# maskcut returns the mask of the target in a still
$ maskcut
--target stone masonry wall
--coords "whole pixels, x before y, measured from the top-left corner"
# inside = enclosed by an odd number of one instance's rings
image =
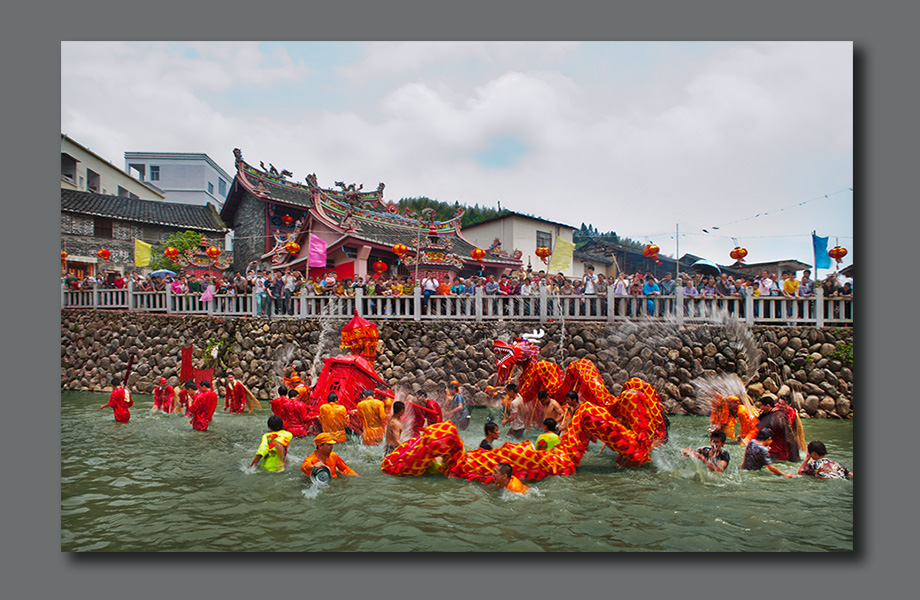
[[[541,355],[563,366],[580,357],[594,360],[609,390],[616,395],[629,377],[640,377],[655,385],[669,414],[707,414],[709,404],[697,398],[700,379],[733,373],[749,380],[747,388],[753,398],[785,392],[784,385],[795,392],[802,416],[852,418],[853,409],[852,329],[801,327],[757,327],[747,332],[747,346],[722,327],[713,325],[689,327],[574,323],[549,323],[544,329]],[[108,392],[112,376],[124,376],[129,356],[135,357],[128,384],[134,392],[150,392],[161,375],[177,386],[181,348],[194,343],[196,368],[215,368],[216,384],[230,370],[261,399],[272,399],[283,367],[292,364],[301,372],[319,374],[323,357],[341,354],[338,344],[342,321],[329,324],[324,332],[319,321],[251,318],[219,319],[202,316],[167,316],[114,311],[64,310],[61,322],[61,388]],[[440,323],[400,322],[378,323],[380,338],[375,369],[392,386],[433,391],[452,379],[459,381],[472,406],[494,403],[484,390],[496,382],[492,340],[510,338],[532,330],[532,325],[451,321]],[[211,358],[211,349],[218,348],[218,359]],[[749,355],[761,351],[760,359]]]

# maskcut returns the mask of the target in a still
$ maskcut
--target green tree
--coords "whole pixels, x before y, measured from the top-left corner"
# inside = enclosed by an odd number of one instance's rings
[[[165,257],[163,253],[167,247],[173,247],[177,249],[182,256],[187,249],[199,247],[203,233],[188,230],[175,233],[166,239],[153,246],[151,253],[151,261],[150,266],[151,270],[166,269],[177,271],[178,265],[170,259]]]

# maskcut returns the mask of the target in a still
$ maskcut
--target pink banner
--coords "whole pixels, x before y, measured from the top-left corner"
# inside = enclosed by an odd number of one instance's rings
[[[309,250],[308,267],[325,267],[327,260],[327,243],[316,235],[312,235],[309,244]]]

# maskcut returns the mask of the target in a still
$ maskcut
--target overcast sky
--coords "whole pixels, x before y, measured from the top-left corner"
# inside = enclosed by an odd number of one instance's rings
[[[790,258],[812,263],[811,231],[849,249],[842,266],[853,263],[853,48],[850,42],[707,43],[597,42],[378,42],[223,43],[63,42],[61,52],[61,131],[123,168],[125,151],[205,152],[233,176],[233,148],[241,148],[245,161],[292,171],[297,182],[313,172],[325,188],[341,180],[371,189],[384,182],[386,200],[423,196],[446,202],[505,208],[578,227],[584,222],[641,242],[656,242],[668,256],[676,255],[675,229],[680,226],[679,249],[728,265],[735,242],[748,249],[748,263]]]

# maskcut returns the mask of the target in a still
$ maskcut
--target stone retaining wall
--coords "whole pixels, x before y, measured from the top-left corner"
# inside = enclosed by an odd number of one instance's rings
[[[702,380],[732,373],[750,379],[747,390],[755,399],[764,394],[785,393],[784,385],[794,392],[803,416],[851,418],[853,410],[852,329],[760,326],[750,330],[714,325],[682,327],[658,324],[549,323],[544,329],[541,355],[563,366],[580,357],[594,360],[609,390],[618,395],[625,380],[636,375],[655,385],[669,414],[706,414],[709,404],[696,396]],[[181,348],[193,343],[196,368],[214,368],[217,382],[230,370],[261,399],[272,399],[283,367],[293,363],[300,372],[321,371],[323,357],[339,354],[339,332],[344,320],[327,324],[325,332],[320,321],[240,318],[222,320],[203,316],[167,316],[114,311],[64,310],[61,323],[61,389],[108,391],[112,376],[124,376],[129,356],[135,357],[128,384],[134,392],[150,393],[161,375],[177,386]],[[533,330],[523,324],[458,322],[440,323],[408,322],[378,323],[380,338],[375,369],[391,385],[432,391],[454,378],[460,382],[472,405],[492,404],[485,387],[496,383],[492,340],[510,338]],[[210,357],[215,347],[219,358]]]

